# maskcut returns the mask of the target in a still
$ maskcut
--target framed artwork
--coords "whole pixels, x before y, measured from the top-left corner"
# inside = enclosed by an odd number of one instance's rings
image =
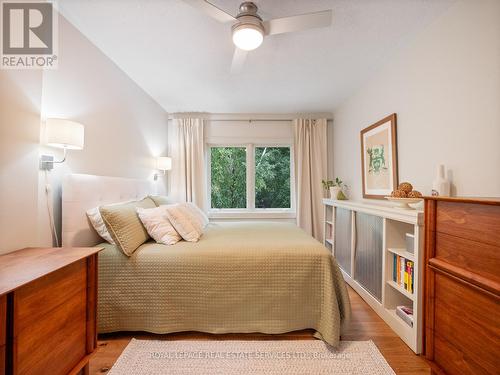
[[[380,199],[391,194],[391,193],[398,185],[397,146],[396,123],[396,114],[394,113],[364,129],[360,132],[361,144],[362,178],[363,198]]]

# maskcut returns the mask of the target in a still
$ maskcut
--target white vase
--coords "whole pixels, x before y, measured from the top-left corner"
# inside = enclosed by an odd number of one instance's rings
[[[338,199],[338,195],[341,190],[341,187],[335,186],[334,187],[330,187],[330,198],[334,200],[336,200]]]
[[[448,179],[446,178],[445,173],[445,166],[441,164],[442,165],[438,165],[437,170],[437,174],[435,180],[433,181],[432,194],[434,196],[450,196],[450,183]]]

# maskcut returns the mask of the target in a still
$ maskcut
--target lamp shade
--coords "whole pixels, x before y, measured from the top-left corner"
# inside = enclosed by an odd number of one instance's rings
[[[74,150],[81,150],[84,146],[84,126],[79,123],[63,119],[50,118],[46,120],[46,139],[47,145],[54,147],[63,148]]]
[[[262,44],[263,40],[263,33],[260,27],[255,25],[247,24],[243,24],[245,25],[238,26],[233,29],[233,43],[240,49],[247,51],[253,50],[257,48]]]
[[[160,170],[164,171],[171,170],[172,166],[172,159],[169,157],[157,157],[157,169]]]

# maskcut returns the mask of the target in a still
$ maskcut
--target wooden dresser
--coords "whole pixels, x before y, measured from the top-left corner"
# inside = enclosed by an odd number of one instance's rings
[[[425,198],[425,292],[424,296],[425,315],[425,356],[438,373],[467,375],[468,374],[500,374],[500,200],[483,200],[444,198]]]
[[[96,348],[97,254],[102,248],[28,248],[0,256],[0,375],[9,374],[49,374],[53,375],[66,374],[88,373],[88,361]]]

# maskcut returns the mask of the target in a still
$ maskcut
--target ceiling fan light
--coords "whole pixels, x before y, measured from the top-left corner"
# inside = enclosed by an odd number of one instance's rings
[[[238,26],[233,29],[233,43],[240,49],[247,51],[253,50],[257,48],[262,44],[264,35],[262,30],[257,26],[247,24],[243,24]]]

